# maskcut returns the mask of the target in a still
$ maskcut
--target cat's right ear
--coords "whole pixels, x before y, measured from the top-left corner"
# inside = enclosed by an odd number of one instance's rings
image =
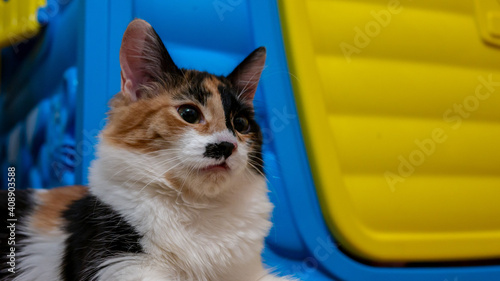
[[[254,96],[256,92],[257,86],[261,75],[264,68],[266,57],[266,47],[260,47],[256,49],[241,62],[227,77],[238,90],[239,92],[238,96],[250,104],[252,104]]]
[[[160,82],[169,80],[170,77],[177,75],[182,75],[181,70],[176,66],[158,35],[149,23],[140,19],[134,19],[128,26],[123,37],[119,55],[121,68],[121,90],[123,95],[133,101],[135,101],[141,98],[141,87],[149,82]]]

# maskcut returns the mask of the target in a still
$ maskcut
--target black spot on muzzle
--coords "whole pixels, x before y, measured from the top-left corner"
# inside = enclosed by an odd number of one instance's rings
[[[236,146],[232,143],[228,142],[224,142],[209,144],[208,144],[204,153],[203,156],[209,158],[221,159],[223,156],[225,160],[226,159],[232,154],[235,147]]]

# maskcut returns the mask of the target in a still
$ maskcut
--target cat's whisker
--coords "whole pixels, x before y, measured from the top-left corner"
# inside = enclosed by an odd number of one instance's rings
[[[170,163],[175,162],[183,158],[179,156],[178,157],[170,158],[163,161],[154,165],[158,166],[165,165]],[[134,182],[134,184],[136,184],[145,177],[147,176],[151,176],[155,177],[155,174],[148,169],[143,169],[143,175]],[[127,183],[132,179],[130,179],[125,182],[126,183]],[[157,179],[161,178],[161,176],[157,178]]]
[[[250,154],[248,154],[248,158],[250,159],[256,164],[263,168],[265,168],[263,164],[256,163],[258,162],[256,161],[263,162],[262,158],[261,157]]]
[[[261,76],[260,75],[263,71],[265,68],[265,66],[262,67],[258,68],[255,69],[257,70],[253,72],[253,73],[249,80],[245,81],[244,80],[240,80],[240,82],[246,82],[245,86],[243,88],[239,94],[238,93],[237,97],[239,100],[241,97],[245,92],[250,82],[253,82],[249,85],[252,86],[257,85],[259,81],[259,79],[252,79],[257,75]]]
[[[138,155],[138,159],[140,156],[140,159],[136,160],[135,160],[137,164],[146,163],[152,160],[162,157],[166,157],[170,155],[172,155],[176,156],[180,150],[179,151],[169,150],[171,149],[166,149],[164,150],[154,151],[147,153],[141,154],[143,155]]]
[[[187,180],[191,175],[192,172],[196,170],[194,169],[199,169],[195,166],[192,166],[188,171],[188,172],[185,178],[181,187],[180,187],[178,195],[176,199],[176,203],[180,203],[178,201],[179,197],[181,197],[183,189],[184,189],[184,186]]]
[[[265,171],[267,171],[267,167],[266,167],[263,165],[255,161],[258,159],[253,159],[249,158],[249,160],[253,165],[254,163],[254,166],[261,168]]]
[[[246,175],[247,181],[248,179],[251,183],[252,180],[258,180],[260,176],[260,175],[257,174],[253,172],[251,167],[247,166],[245,168],[246,173],[243,173]]]
[[[245,166],[244,171],[242,174],[244,175],[246,179],[250,182],[256,178],[256,175],[252,172],[248,166]]]
[[[143,187],[139,192],[140,193],[150,184],[154,181],[155,181],[165,176],[165,174],[169,172],[169,171],[182,164],[187,160],[183,160],[171,167],[167,170],[163,172],[158,176],[155,178],[154,178]]]
[[[138,178],[135,179],[137,180],[133,183],[135,184],[144,178],[148,176],[155,176],[155,174],[149,170],[152,170],[148,168],[149,169],[141,169],[142,176]],[[164,165],[178,160],[182,157],[179,156],[178,157],[170,158],[167,159],[155,165]],[[128,168],[139,166],[136,164],[142,164],[140,163],[131,163],[130,167],[125,167],[127,168],[120,170],[122,171]],[[124,182],[124,184],[125,184],[129,183],[132,179],[133,178],[131,178]]]
[[[268,182],[268,180],[265,175],[265,174],[260,171],[255,165],[253,165],[252,161],[249,161],[248,164],[253,168],[261,175],[265,178],[266,182]]]
[[[127,162],[134,165],[126,166],[125,168],[124,168],[118,171],[111,176],[110,179],[113,179],[115,176],[124,171],[127,169],[132,169],[135,165],[144,164],[150,162],[150,161],[160,157],[163,156],[163,157],[167,155],[163,154],[166,152],[170,152],[169,148],[165,150],[163,150],[155,151],[143,154],[143,155],[147,155],[155,153],[161,153],[161,154],[154,156],[137,160],[136,159],[133,163]]]
[[[178,149],[166,148],[168,149],[157,150],[142,154],[142,156],[146,156],[153,155],[152,157],[156,157],[165,156],[169,155],[169,153],[177,153],[183,151],[182,149]],[[146,159],[144,160],[149,160],[150,158]],[[154,155],[155,154],[156,154],[158,155]]]
[[[245,86],[240,92],[237,96],[238,99],[241,99],[241,95],[242,96],[246,93],[247,89],[247,87],[251,87],[258,84],[258,82],[253,82],[250,80],[245,82],[247,82],[247,84]],[[253,83],[250,83],[251,82]]]

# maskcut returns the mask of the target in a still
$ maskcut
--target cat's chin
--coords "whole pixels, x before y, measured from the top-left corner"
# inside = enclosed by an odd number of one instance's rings
[[[189,190],[189,192],[198,197],[205,197],[212,198],[216,197],[225,191],[231,188],[231,175],[232,171],[228,168],[217,166],[213,166],[198,172],[197,175],[186,180],[187,181],[186,186]],[[187,192],[185,190],[180,192]]]

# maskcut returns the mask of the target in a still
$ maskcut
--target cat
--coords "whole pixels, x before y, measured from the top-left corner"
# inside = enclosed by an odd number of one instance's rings
[[[107,123],[99,136],[95,159],[91,164],[89,175],[89,187],[79,186],[63,187],[50,190],[28,190],[15,192],[16,210],[15,264],[7,266],[12,245],[7,244],[8,230],[4,226],[1,231],[1,280],[40,280],[44,281],[67,280],[125,280],[162,281],[173,280],[220,281],[293,280],[287,277],[277,277],[267,271],[261,261],[261,252],[271,225],[269,218],[273,207],[268,198],[261,148],[262,134],[254,118],[253,100],[266,58],[266,49],[262,47],[256,49],[227,76],[219,76],[200,71],[183,69],[176,66],[161,40],[150,24],[139,18],[129,24],[124,34],[119,56],[121,68],[121,91],[111,99]],[[7,195],[2,193],[1,208],[7,207]],[[2,209],[0,215],[5,223],[8,210]]]

